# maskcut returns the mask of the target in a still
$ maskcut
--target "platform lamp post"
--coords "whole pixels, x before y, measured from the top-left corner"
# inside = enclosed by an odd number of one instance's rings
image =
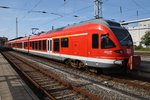
[[[18,18],[16,16],[16,38],[18,38]]]

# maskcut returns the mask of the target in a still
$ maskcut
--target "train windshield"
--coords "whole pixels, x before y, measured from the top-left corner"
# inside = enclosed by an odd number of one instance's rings
[[[132,46],[133,44],[133,43],[130,33],[125,29],[111,28],[111,29],[119,41],[122,46]]]

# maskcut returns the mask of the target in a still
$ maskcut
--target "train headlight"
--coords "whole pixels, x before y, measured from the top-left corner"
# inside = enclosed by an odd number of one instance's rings
[[[121,54],[124,54],[124,52],[121,48],[120,50],[115,50],[114,52]]]

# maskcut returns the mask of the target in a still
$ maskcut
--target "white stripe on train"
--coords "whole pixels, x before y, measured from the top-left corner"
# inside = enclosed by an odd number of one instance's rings
[[[104,59],[98,58],[86,57],[78,56],[63,54],[50,53],[52,54],[48,53],[50,52],[45,52],[33,50],[31,50],[28,52],[33,53],[43,54],[51,56],[56,56],[62,58],[60,57],[75,59],[86,61],[88,61],[98,63],[112,64],[121,64],[123,60],[119,60],[113,59],[115,60],[109,59]],[[17,49],[19,48],[16,49],[15,47],[15,50],[27,52],[29,51],[28,50],[22,49]]]

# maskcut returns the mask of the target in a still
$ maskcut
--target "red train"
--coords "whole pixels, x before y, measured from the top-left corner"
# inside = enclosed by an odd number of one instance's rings
[[[70,64],[74,67],[83,68],[81,67],[90,66],[100,68],[110,68],[119,66],[123,68],[127,68],[131,70],[133,69],[133,65],[139,65],[140,63],[140,58],[138,57],[133,56],[133,44],[131,36],[127,30],[118,23],[113,21],[101,19],[93,19],[87,21],[76,24],[75,24],[61,28],[37,35],[32,36],[23,38],[17,39],[12,40],[6,43],[5,44],[6,47],[10,47],[14,49],[19,51],[26,52],[36,55],[43,56],[49,58],[58,60],[63,61]]]

